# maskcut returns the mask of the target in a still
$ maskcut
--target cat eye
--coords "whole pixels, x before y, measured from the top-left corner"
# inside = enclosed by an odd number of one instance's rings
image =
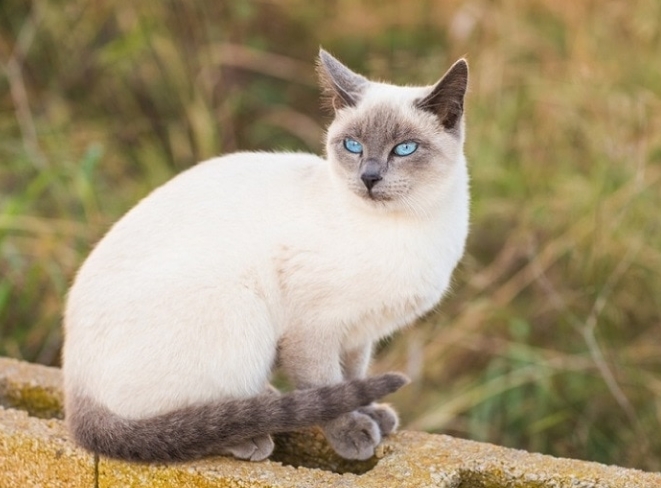
[[[363,147],[361,143],[355,140],[350,138],[346,138],[343,142],[345,149],[350,152],[355,154],[359,154],[363,152]]]
[[[408,141],[398,144],[393,150],[394,153],[399,156],[407,156],[413,153],[417,150],[418,146],[417,142]]]

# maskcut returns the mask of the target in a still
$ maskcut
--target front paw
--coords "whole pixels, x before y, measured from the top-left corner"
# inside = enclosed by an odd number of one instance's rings
[[[387,404],[372,404],[358,409],[357,411],[368,416],[375,421],[379,428],[382,438],[395,431],[399,424],[398,416],[395,410]]]
[[[323,427],[324,433],[329,443],[337,453],[345,459],[362,460],[368,459],[374,455],[374,450],[381,440],[381,434],[379,426],[370,416],[355,411],[343,415],[327,423]]]

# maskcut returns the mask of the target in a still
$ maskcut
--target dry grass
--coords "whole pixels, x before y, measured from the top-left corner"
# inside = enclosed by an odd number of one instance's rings
[[[67,285],[89,248],[111,223],[154,186],[198,160],[235,149],[299,149],[319,151],[324,118],[318,109],[312,62],[321,43],[355,68],[376,77],[407,83],[432,83],[456,57],[467,55],[471,65],[467,148],[473,175],[473,228],[466,257],[456,277],[454,290],[441,307],[414,328],[383,345],[374,369],[403,369],[417,381],[394,398],[408,427],[443,432],[549,453],[657,470],[661,469],[661,354],[661,222],[657,214],[661,204],[661,4],[655,0],[580,2],[541,0],[386,2],[336,0],[314,3],[297,0],[238,2],[69,2],[62,4],[5,0],[0,6],[0,300],[0,354],[57,365],[61,335],[59,319]]]

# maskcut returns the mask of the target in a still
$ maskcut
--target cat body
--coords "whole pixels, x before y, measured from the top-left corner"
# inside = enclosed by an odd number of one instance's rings
[[[402,386],[406,380],[395,374],[366,377],[372,345],[430,310],[442,297],[463,251],[468,228],[468,178],[463,151],[463,97],[466,79],[460,65],[457,86],[447,82],[442,97],[456,104],[437,108],[438,84],[431,88],[396,87],[367,81],[321,51],[322,78],[337,115],[327,134],[327,160],[307,153],[238,153],[202,162],[158,188],[124,216],[98,244],[80,270],[69,294],[65,316],[64,370],[67,420],[74,437],[84,446],[99,453],[132,460],[190,459],[210,454],[228,454],[255,460],[266,458],[274,447],[269,434],[320,423],[333,447],[344,457],[362,459],[372,455],[375,445],[398,424],[393,410],[371,403]],[[280,396],[269,391],[269,375],[278,364],[298,389]],[[393,147],[413,148],[413,154],[394,155]],[[348,139],[360,145],[361,154],[347,150]],[[457,113],[456,99],[462,108],[450,127],[443,124]]]

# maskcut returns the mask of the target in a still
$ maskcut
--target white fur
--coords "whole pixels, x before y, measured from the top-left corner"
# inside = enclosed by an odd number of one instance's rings
[[[468,228],[468,176],[460,142],[455,141],[442,176],[431,199],[429,189],[412,207],[419,213],[369,204],[349,190],[331,162],[310,154],[274,153],[238,153],[200,163],[154,191],[127,214],[104,237],[81,268],[69,295],[65,316],[64,374],[67,392],[84,392],[120,415],[138,419],[183,406],[222,398],[252,396],[262,391],[269,378],[279,340],[286,335],[323,338],[330,347],[347,351],[384,338],[432,308],[447,289],[452,272],[462,255]],[[376,83],[364,100],[398,97],[407,101],[423,92],[420,88],[396,88]]]

